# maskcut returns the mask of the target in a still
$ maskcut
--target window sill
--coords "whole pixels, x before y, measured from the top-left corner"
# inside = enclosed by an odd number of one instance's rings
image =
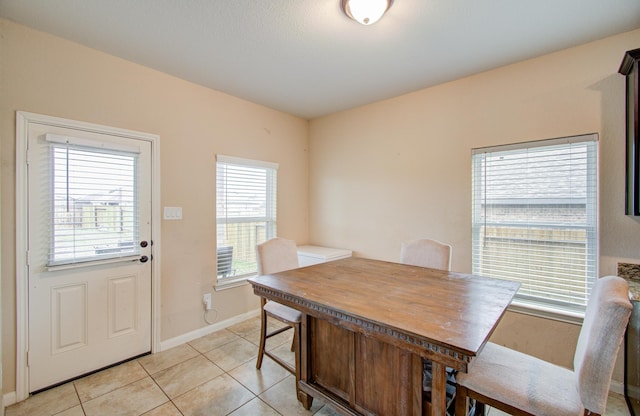
[[[255,275],[249,275],[235,278],[230,278],[218,279],[217,283],[214,287],[215,292],[249,285],[247,279]]]
[[[551,308],[551,307],[536,303],[523,301],[518,299],[515,299],[508,308],[507,310],[511,312],[529,315],[541,318],[577,325],[582,325],[584,317],[584,313],[580,313],[573,311],[564,310]]]
[[[121,263],[125,262],[126,263],[136,262],[140,260],[140,254],[136,254],[123,257],[113,257],[105,259],[91,259],[83,261],[79,261],[74,263],[63,263],[46,266],[46,271],[52,271],[65,270],[70,269],[104,265],[108,264]]]

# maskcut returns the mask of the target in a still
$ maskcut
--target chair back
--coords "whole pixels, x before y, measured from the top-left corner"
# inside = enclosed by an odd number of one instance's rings
[[[611,379],[619,348],[622,342],[632,308],[629,298],[628,284],[624,279],[616,276],[608,276],[597,279],[588,302],[582,327],[579,336],[574,357],[574,372],[576,379],[577,387],[582,403],[586,410],[603,415],[606,409],[606,403],[611,383]]]
[[[297,248],[295,241],[276,237],[256,246],[256,251],[258,263],[258,275],[277,273],[283,271],[294,269],[299,267]]]
[[[417,240],[403,242],[401,248],[401,263],[406,264],[443,270],[451,270],[451,260],[452,246],[434,240],[426,239],[419,239]]]

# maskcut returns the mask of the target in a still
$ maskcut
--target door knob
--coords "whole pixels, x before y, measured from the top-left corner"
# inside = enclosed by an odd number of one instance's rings
[[[149,259],[148,256],[144,255],[138,260],[142,263],[146,263]]]

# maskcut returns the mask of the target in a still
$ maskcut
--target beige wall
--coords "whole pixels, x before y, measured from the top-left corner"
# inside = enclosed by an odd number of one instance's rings
[[[160,135],[161,165],[161,205],[183,207],[183,221],[162,221],[162,294],[161,339],[166,340],[205,326],[202,316],[202,293],[211,292],[215,276],[215,157],[217,153],[280,163],[278,190],[278,234],[306,244],[308,238],[308,122],[304,120],[172,77],[167,75],[4,20],[0,20],[1,77],[0,82],[0,129],[2,172],[2,344],[5,393],[15,390],[15,155],[15,111],[19,110],[152,133]],[[249,287],[212,292],[219,321],[259,308],[259,303]]]
[[[624,77],[617,73],[624,51],[640,47],[640,30],[624,34],[476,75],[388,100],[310,121],[310,235],[313,243],[351,248],[356,255],[394,261],[399,260],[400,242],[406,239],[429,237],[450,243],[454,246],[452,269],[463,272],[471,272],[471,148],[596,132],[600,139],[600,274],[614,274],[616,262],[621,258],[640,263],[640,220],[624,216],[624,146],[625,140]],[[509,312],[494,335],[493,340],[570,367],[579,326]],[[620,365],[614,378],[623,380]]]
[[[20,110],[154,133],[161,136],[162,206],[183,206],[184,220],[162,222],[162,337],[163,341],[202,327],[201,293],[210,291],[214,276],[214,155],[218,153],[279,162],[279,234],[299,241],[355,249],[356,255],[398,261],[400,241],[427,235],[454,244],[453,270],[470,272],[470,148],[593,132],[600,133],[601,193],[601,274],[614,273],[618,259],[640,262],[640,221],[624,216],[624,79],[616,73],[624,52],[640,45],[640,31],[635,31],[310,122],[226,95],[0,19],[0,119],[2,262],[2,353],[4,393],[15,390],[15,210],[15,110]],[[494,335],[493,340],[570,367],[578,326],[509,312]],[[213,293],[221,321],[259,306],[255,298],[247,287]],[[620,367],[614,377],[621,381]]]

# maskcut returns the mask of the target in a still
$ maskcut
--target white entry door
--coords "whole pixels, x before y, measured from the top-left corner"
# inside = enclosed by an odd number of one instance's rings
[[[151,142],[108,133],[32,123],[28,130],[27,180],[28,184],[28,367],[29,393],[152,350],[151,349]]]

